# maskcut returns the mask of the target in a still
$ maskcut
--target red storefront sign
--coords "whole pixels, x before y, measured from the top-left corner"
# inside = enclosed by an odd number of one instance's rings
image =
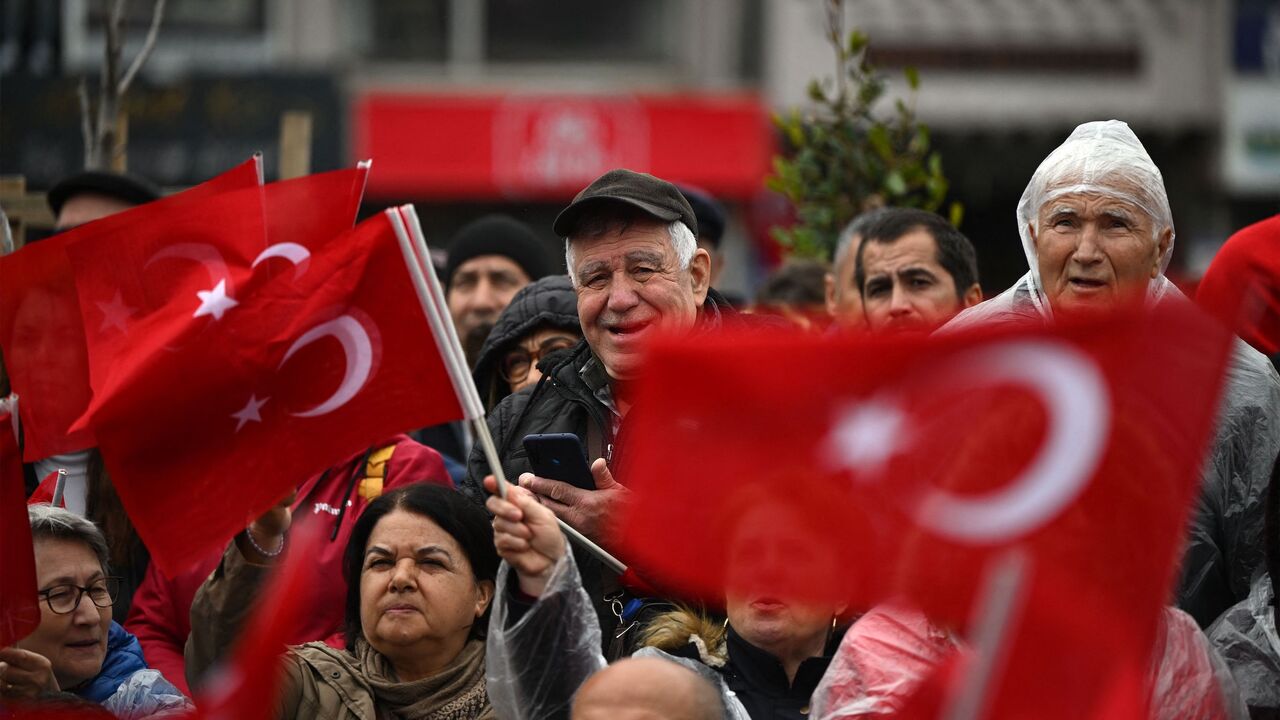
[[[758,96],[749,94],[576,96],[572,95],[445,95],[372,92],[359,97],[354,111],[354,157],[375,159],[368,186],[369,195],[399,198],[477,199],[503,197],[557,200],[570,197],[601,173],[618,166],[648,172],[673,181],[694,184],[724,198],[749,199],[762,189],[776,145],[767,109]]]

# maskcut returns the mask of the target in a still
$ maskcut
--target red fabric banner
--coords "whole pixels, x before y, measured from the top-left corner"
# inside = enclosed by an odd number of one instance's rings
[[[259,186],[259,160],[252,159],[200,185],[155,202],[94,221],[33,244],[0,259],[0,344],[13,389],[21,398],[20,408],[24,437],[24,459],[29,462],[54,455],[92,447],[95,441],[90,430],[69,431],[73,423],[85,412],[92,394],[85,340],[73,275],[65,248],[81,241],[95,242],[110,235],[125,234],[132,224],[146,224],[153,213],[173,211],[222,192]],[[90,320],[96,326],[121,321],[121,307],[108,297]]]
[[[23,470],[12,417],[8,411],[0,413],[0,648],[8,646],[33,632],[39,625],[41,616],[38,604],[37,583],[31,533],[26,509]]]
[[[90,357],[111,358],[106,381],[91,405],[91,422],[122,502],[160,569],[170,575],[220,548],[246,524],[307,477],[382,438],[406,430],[462,417],[451,381],[440,358],[388,217],[382,213],[345,233],[301,251],[273,244],[263,249],[257,193],[227,193],[156,225],[154,234],[133,234],[107,251],[107,243],[80,244],[70,250],[85,317],[91,319],[97,298],[119,294],[128,306],[140,309],[124,332],[88,330]],[[217,264],[166,255],[174,246],[199,245],[216,250]]]
[[[976,635],[993,598],[1007,602],[992,693],[1010,708],[1032,699],[1038,711],[1084,717],[1110,688],[1108,677],[1121,668],[1145,667],[1161,607],[1169,596],[1188,511],[1194,497],[1230,346],[1228,334],[1188,305],[1086,325],[984,329],[932,338],[818,338],[787,333],[710,336],[672,341],[654,347],[624,431],[619,481],[634,491],[635,499],[621,526],[618,554],[648,581],[677,595],[719,604],[735,597],[762,613],[790,603],[858,613],[893,597],[920,607],[937,626]],[[1011,587],[996,593],[999,567],[1017,566]]]
[[[747,200],[762,191],[776,145],[766,103],[753,94],[591,95],[447,95],[373,92],[358,98],[354,106],[354,156],[378,158],[378,172],[371,178],[370,193],[382,197],[419,197],[435,199],[512,197],[557,200],[570,198],[598,176],[619,166],[649,173],[674,181],[694,184],[723,197]]]

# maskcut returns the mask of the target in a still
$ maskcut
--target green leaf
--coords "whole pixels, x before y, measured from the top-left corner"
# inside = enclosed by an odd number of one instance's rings
[[[901,174],[896,170],[891,172],[884,178],[884,188],[888,191],[891,196],[899,196],[906,195],[908,191],[907,185]]]
[[[820,81],[815,78],[810,81],[807,89],[807,93],[810,99],[816,102],[822,102],[826,100],[826,94]]]
[[[959,201],[954,201],[950,204],[949,213],[949,219],[952,225],[959,228],[963,221],[964,217],[964,207]]]
[[[847,46],[849,55],[856,55],[866,48],[869,42],[868,36],[859,29],[855,28],[850,32]]]
[[[869,129],[867,133],[867,139],[873,150],[883,159],[887,160],[891,158],[893,154],[892,146],[888,136],[887,130],[882,126],[877,125]]]
[[[907,66],[904,71],[909,88],[913,91],[919,90],[919,74],[917,69],[912,66]]]

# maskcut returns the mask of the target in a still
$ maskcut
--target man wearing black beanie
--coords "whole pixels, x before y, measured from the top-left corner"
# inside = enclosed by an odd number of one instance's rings
[[[548,253],[533,231],[522,223],[506,215],[494,214],[477,219],[460,229],[450,243],[446,271],[447,304],[470,364],[474,366],[475,356],[500,313],[509,303],[516,292],[529,283],[551,273],[551,262]]]

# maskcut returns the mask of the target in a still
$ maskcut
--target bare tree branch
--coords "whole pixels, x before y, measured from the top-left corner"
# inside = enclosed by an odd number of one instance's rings
[[[85,165],[88,166],[94,143],[95,135],[93,128],[93,119],[86,76],[82,76],[78,86],[79,101],[81,113],[81,129],[85,150]]]
[[[155,47],[165,8],[166,0],[155,0],[151,22],[142,47],[118,85],[118,93],[121,97],[125,95],[134,79],[152,53]]]
[[[119,69],[122,51],[121,34],[126,0],[104,0],[104,9],[109,8],[104,29],[105,39],[105,52],[98,100],[96,134],[93,156],[87,166],[91,169],[101,169],[106,167],[115,147],[116,134],[115,130],[118,107],[118,87]]]

